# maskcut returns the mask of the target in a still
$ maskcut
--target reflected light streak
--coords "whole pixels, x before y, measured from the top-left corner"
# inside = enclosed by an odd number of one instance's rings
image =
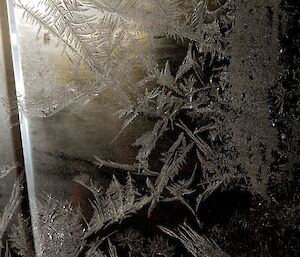
[[[35,205],[36,194],[35,187],[33,170],[33,166],[31,148],[31,144],[29,134],[29,125],[27,117],[23,113],[19,111],[19,115],[21,134],[23,151],[25,167],[26,177],[30,207],[31,218],[33,226],[33,235],[35,239],[35,247],[37,256],[41,256],[41,252],[39,246],[37,231],[38,226],[37,221],[37,217],[35,214],[36,210]],[[7,0],[8,13],[9,21],[9,25],[11,40],[11,44],[13,64],[16,90],[21,96],[25,97],[25,89],[23,77],[21,60],[20,55],[20,51],[18,43],[17,29],[13,5],[13,1]],[[24,101],[20,101],[21,109],[25,108],[24,107]]]

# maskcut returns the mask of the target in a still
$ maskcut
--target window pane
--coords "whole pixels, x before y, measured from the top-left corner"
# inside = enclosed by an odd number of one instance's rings
[[[43,256],[103,256],[107,257],[128,256],[136,257],[157,256],[295,256],[299,249],[298,211],[299,207],[299,102],[299,7],[292,1],[168,0],[23,0],[14,2],[17,33],[11,32],[12,39],[19,108],[15,109],[16,114],[21,114],[21,127],[27,179],[37,254]]]

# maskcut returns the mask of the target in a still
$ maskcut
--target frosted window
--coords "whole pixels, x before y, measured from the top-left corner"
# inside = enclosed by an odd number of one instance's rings
[[[26,176],[23,194],[28,201],[21,209],[29,214],[5,220],[18,225],[2,229],[5,252],[11,251],[20,256],[70,257],[81,256],[116,257],[229,256],[296,256],[299,251],[299,162],[300,74],[299,5],[293,1],[227,0],[16,0],[9,3],[10,33],[15,80],[16,95],[6,95],[3,90],[1,119],[9,110],[9,118],[18,117],[21,122],[13,125],[20,129],[23,158]],[[5,161],[0,176],[6,179],[10,170],[20,169],[16,160]],[[3,150],[11,143],[10,129],[6,126],[3,138]],[[16,197],[9,201],[8,210],[18,204],[18,179],[14,190]],[[9,151],[1,150],[1,155],[12,156]]]

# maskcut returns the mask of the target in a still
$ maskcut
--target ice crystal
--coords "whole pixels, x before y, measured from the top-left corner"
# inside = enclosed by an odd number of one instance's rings
[[[140,232],[139,230],[130,228],[124,231],[111,239],[115,240],[117,242],[116,246],[117,245],[123,249],[128,249],[128,253],[133,257],[144,256],[142,257],[158,256],[169,257],[174,256],[175,248],[169,241],[168,239],[161,235],[157,235],[153,237],[147,237]]]
[[[160,227],[162,231],[174,238],[178,239],[191,255],[195,257],[206,256],[227,257],[228,255],[219,248],[216,244],[216,243],[209,239],[205,236],[199,234],[195,231],[189,226],[185,224],[184,225],[180,225],[175,232],[163,227]]]
[[[193,142],[187,145],[183,132],[171,147],[164,157],[164,164],[162,168],[160,173],[157,178],[154,185],[151,184],[149,179],[149,185],[151,192],[152,190],[153,198],[151,205],[149,209],[149,215],[159,200],[161,194],[171,180],[173,180],[186,161],[187,155],[193,146]]]
[[[2,239],[12,218],[20,203],[22,198],[23,182],[23,178],[19,177],[16,181],[13,187],[13,188],[9,201],[7,205],[4,209],[4,211],[0,217],[0,244],[2,241]]]
[[[36,202],[35,210],[38,216],[38,226],[35,233],[36,238],[35,239],[40,245],[41,256],[68,256],[72,257],[77,256],[82,249],[84,242],[83,238],[84,232],[81,222],[82,216],[79,210],[72,207],[70,203],[58,201],[49,196],[44,199],[45,200]]]
[[[85,237],[89,237],[91,235],[100,231],[113,224],[120,222],[129,217],[141,209],[145,205],[149,202],[149,197],[146,196],[140,197],[138,191],[134,186],[130,174],[128,174],[127,180],[125,185],[123,185],[113,176],[112,180],[109,186],[103,195],[94,192],[96,190],[92,190],[95,199],[91,202],[94,210],[93,216],[89,224],[89,230],[86,232]],[[82,183],[77,178],[77,181],[83,185],[85,184]],[[89,189],[91,187],[85,186]]]

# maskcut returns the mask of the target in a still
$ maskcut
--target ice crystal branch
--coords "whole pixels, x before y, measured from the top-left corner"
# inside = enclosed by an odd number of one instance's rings
[[[216,243],[205,236],[199,234],[189,226],[186,224],[182,225],[180,225],[176,230],[175,232],[163,227],[159,228],[168,235],[180,241],[182,244],[190,254],[195,257],[205,256],[228,257],[228,255],[220,249]]]
[[[93,216],[89,224],[90,228],[85,235],[85,237],[89,237],[91,234],[96,233],[101,230],[113,224],[120,222],[135,213],[139,210],[150,201],[148,196],[139,197],[139,194],[134,186],[130,174],[128,174],[126,185],[122,185],[114,175],[111,182],[104,195],[95,194],[93,189],[92,193],[94,193],[94,201],[92,201],[92,205],[94,210]]]
[[[22,198],[23,182],[23,177],[18,177],[13,187],[13,189],[8,203],[4,210],[3,214],[0,217],[0,243],[6,230],[12,218],[20,203]]]
[[[190,151],[194,145],[193,143],[187,144],[184,136],[182,132],[175,142],[170,148],[167,153],[164,154],[164,161],[163,159],[164,164],[156,180],[154,185],[149,184],[153,193],[153,199],[151,205],[149,209],[149,216],[159,199],[161,194],[166,187],[169,183],[169,181],[174,179],[174,178],[185,163],[187,158],[187,155]]]
[[[80,57],[91,69],[99,69],[99,57],[100,57],[98,49],[97,49],[99,41],[99,35],[95,29],[96,25],[92,16],[85,15],[77,10],[76,5],[73,4],[77,1],[42,0],[36,6],[32,6],[23,4],[22,1],[15,1],[17,7],[21,8],[24,12],[25,18],[31,20],[48,31],[59,40],[74,53]],[[45,11],[42,11],[37,7],[41,5],[45,6]]]
[[[161,1],[139,0],[120,0],[116,1],[100,0],[83,0],[82,3],[87,4],[95,9],[100,11],[104,14],[106,19],[113,21],[118,20],[133,33],[140,34],[145,33],[149,33],[152,37],[164,35],[177,39],[177,40],[187,38],[195,38],[192,28],[186,21],[182,22],[182,19],[186,14],[187,9],[185,9],[180,0],[165,0]]]
[[[171,244],[167,238],[161,235],[157,235],[153,237],[147,237],[138,230],[131,228],[125,230],[121,233],[119,233],[111,239],[117,242],[118,246],[123,249],[128,249],[128,255],[133,257],[144,256],[144,257],[157,256],[157,255],[165,257],[170,257],[175,255],[175,246]]]
[[[82,249],[84,242],[83,238],[84,230],[81,224],[81,218],[82,216],[79,210],[72,207],[70,203],[58,201],[49,196],[43,202],[37,201],[36,203],[35,210],[38,216],[38,220],[39,232],[36,239],[40,246],[44,256],[50,257],[59,256],[68,256],[73,257],[78,255]]]
[[[197,170],[197,165],[196,165],[193,172],[192,177],[187,180],[180,180],[176,182],[171,183],[166,187],[172,197],[166,198],[163,201],[167,202],[172,201],[180,201],[184,206],[188,208],[189,211],[193,214],[197,221],[199,223],[196,212],[195,211],[191,206],[185,199],[185,197],[192,195],[196,190],[191,188],[192,183],[194,182],[195,174]]]

